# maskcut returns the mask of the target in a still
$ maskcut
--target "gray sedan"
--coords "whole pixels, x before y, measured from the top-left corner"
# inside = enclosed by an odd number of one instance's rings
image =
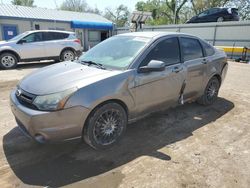
[[[87,52],[74,62],[63,62],[40,69],[25,77],[11,93],[10,98],[12,111],[21,130],[27,135],[39,142],[44,142],[82,138],[92,147],[98,149],[104,149],[111,146],[121,138],[125,131],[128,123],[139,119],[155,111],[177,106],[188,102],[197,101],[204,105],[211,105],[217,98],[218,92],[227,71],[227,62],[225,52],[216,49],[204,41],[194,36],[178,33],[154,32],[138,32],[118,35],[110,38],[99,44]]]

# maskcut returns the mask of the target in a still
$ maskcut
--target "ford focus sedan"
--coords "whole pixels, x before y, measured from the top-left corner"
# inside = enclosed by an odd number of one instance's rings
[[[159,32],[137,32],[118,35],[108,39],[91,49],[75,61],[58,63],[38,70],[23,78],[11,93],[10,100],[12,111],[21,130],[27,135],[42,143],[47,142],[82,138],[92,147],[98,149],[104,149],[111,146],[119,140],[125,132],[127,124],[158,110],[162,110],[189,102],[196,101],[204,105],[211,105],[217,98],[218,92],[227,71],[227,62],[225,53],[216,49],[201,39],[187,34]]]

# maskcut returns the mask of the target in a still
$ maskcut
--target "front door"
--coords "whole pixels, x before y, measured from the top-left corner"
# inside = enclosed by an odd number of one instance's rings
[[[4,25],[2,26],[3,32],[3,38],[4,40],[8,40],[16,36],[17,34],[17,26],[15,25]]]
[[[160,108],[166,108],[177,103],[180,96],[180,91],[185,80],[186,72],[180,59],[180,54],[179,47],[178,38],[174,37],[172,38],[162,39],[155,45],[142,62],[140,66],[145,66],[152,60],[156,60],[164,62],[166,66],[165,70],[160,72],[138,73],[135,79],[135,86],[134,91],[136,100],[136,104],[138,115],[157,110]]]
[[[42,32],[34,32],[36,33],[32,33],[26,36],[22,39],[17,42],[17,48],[18,52],[20,55],[21,59],[33,59],[35,60],[41,58],[46,57],[45,48],[43,41],[43,39]]]

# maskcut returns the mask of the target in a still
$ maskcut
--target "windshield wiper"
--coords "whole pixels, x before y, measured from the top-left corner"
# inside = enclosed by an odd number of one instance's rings
[[[88,67],[90,65],[94,65],[102,69],[106,69],[101,63],[97,63],[92,61],[86,61],[82,60],[79,62],[88,64]]]

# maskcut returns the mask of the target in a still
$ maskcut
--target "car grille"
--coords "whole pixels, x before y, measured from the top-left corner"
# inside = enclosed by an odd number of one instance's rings
[[[16,96],[19,102],[23,105],[29,108],[33,109],[37,109],[35,105],[32,104],[34,103],[32,103],[36,96],[36,95],[31,94],[19,88],[18,88],[15,93]]]

